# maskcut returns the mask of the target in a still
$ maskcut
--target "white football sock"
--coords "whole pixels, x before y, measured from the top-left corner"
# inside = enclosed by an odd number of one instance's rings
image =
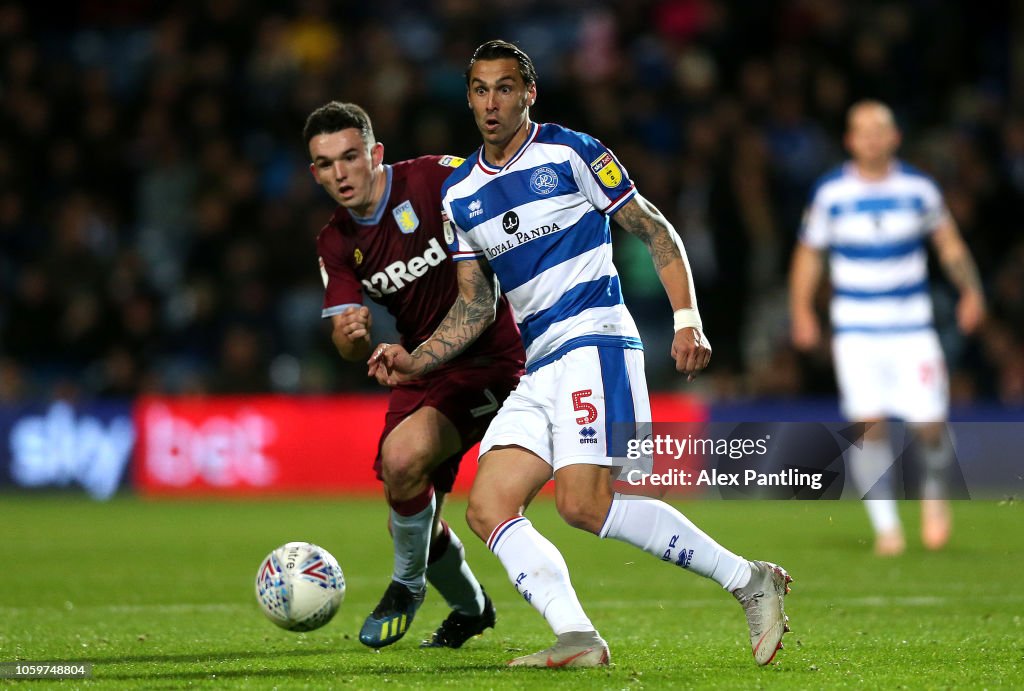
[[[442,521],[442,534],[434,538],[430,551],[430,557],[434,560],[428,562],[426,574],[428,580],[444,598],[452,609],[466,615],[475,617],[482,614],[484,605],[484,594],[478,581],[464,558],[465,552],[462,542],[446,522]]]
[[[394,547],[394,565],[393,580],[403,584],[417,593],[425,589],[428,548],[432,532],[436,504],[432,486],[428,488],[424,493],[412,500],[392,503],[391,514],[391,522]]]
[[[488,546],[501,562],[519,593],[536,609],[543,615],[556,635],[574,631],[595,631],[594,626],[584,612],[572,587],[566,563],[556,547],[539,533],[525,517],[517,516],[507,520],[496,527],[487,541]]]
[[[894,460],[889,440],[864,440],[859,448],[855,445],[849,448],[849,474],[861,498],[871,496],[865,499],[864,504],[873,528],[876,534],[887,533],[901,530],[901,526],[891,484],[891,478],[886,478],[883,482],[883,477],[894,464]]]
[[[616,539],[637,547],[657,557],[714,580],[729,592],[746,585],[752,575],[749,562],[722,547],[673,507],[659,500],[615,494],[600,536]]]

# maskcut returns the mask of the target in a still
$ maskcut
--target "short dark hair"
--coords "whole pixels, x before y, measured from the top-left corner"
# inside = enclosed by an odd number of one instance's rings
[[[466,84],[469,85],[470,73],[474,64],[480,60],[494,60],[511,58],[517,61],[520,75],[527,86],[536,83],[538,74],[530,57],[513,43],[499,39],[494,39],[481,44],[474,52],[465,71]]]
[[[362,138],[367,145],[372,145],[375,141],[372,125],[368,114],[356,104],[331,101],[319,107],[308,116],[303,131],[303,138],[307,145],[312,137],[321,134],[327,134],[351,128],[359,130]]]

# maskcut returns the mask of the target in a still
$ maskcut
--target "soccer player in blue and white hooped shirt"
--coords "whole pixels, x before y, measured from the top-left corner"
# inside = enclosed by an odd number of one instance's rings
[[[893,157],[901,139],[891,111],[883,102],[865,100],[850,107],[845,144],[853,159],[820,179],[807,212],[791,268],[790,291],[792,342],[807,351],[820,343],[820,328],[812,303],[823,272],[823,255],[828,252],[832,291],[833,358],[844,416],[864,424],[864,443],[850,447],[849,467],[854,483],[865,503],[875,534],[875,552],[883,557],[902,553],[905,542],[890,484],[879,482],[894,462],[885,424],[887,416],[906,420],[920,437],[925,478],[922,491],[922,541],[929,549],[938,549],[948,541],[952,521],[944,483],[954,454],[944,429],[948,411],[947,368],[933,324],[927,272],[927,239],[935,248],[942,268],[961,294],[956,314],[960,329],[969,335],[984,319],[984,301],[976,267],[934,181]]]
[[[545,667],[605,665],[609,660],[609,649],[578,602],[563,556],[521,513],[545,483],[554,476],[558,512],[571,525],[604,537],[617,539],[718,582],[744,605],[755,661],[765,665],[774,657],[786,628],[783,600],[790,578],[782,568],[767,562],[750,562],[726,550],[668,504],[649,498],[625,498],[613,492],[612,464],[618,454],[609,440],[614,423],[636,424],[651,420],[641,340],[623,301],[612,253],[609,219],[646,242],[675,313],[672,352],[677,370],[691,378],[706,367],[712,351],[702,329],[685,251],[674,229],[655,207],[638,194],[618,159],[596,139],[557,125],[533,123],[528,114],[537,97],[536,72],[528,56],[511,43],[492,40],[476,49],[467,72],[468,101],[484,143],[444,184],[443,199],[448,246],[458,264],[459,297],[432,336],[409,354],[399,345],[380,344],[369,361],[372,372],[393,383],[427,373],[467,347],[494,317],[495,277],[512,306],[527,352],[527,373],[499,411],[481,442],[481,458],[467,513],[470,526],[500,560],[519,593],[545,617],[558,639],[552,648],[514,659],[511,665]]]

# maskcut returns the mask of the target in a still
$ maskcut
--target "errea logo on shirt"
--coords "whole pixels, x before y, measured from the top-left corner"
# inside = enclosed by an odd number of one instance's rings
[[[376,272],[361,282],[370,297],[379,298],[396,292],[423,275],[431,268],[437,266],[446,260],[447,256],[436,238],[431,238],[428,246],[423,255],[411,258],[407,261],[398,260],[386,266],[383,271]]]

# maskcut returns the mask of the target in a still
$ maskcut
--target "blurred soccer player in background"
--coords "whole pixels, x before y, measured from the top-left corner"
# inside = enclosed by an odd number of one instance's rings
[[[458,268],[459,298],[434,335],[410,353],[401,345],[380,344],[370,362],[396,382],[430,373],[471,345],[495,319],[495,276],[513,307],[527,353],[527,373],[487,430],[467,516],[470,526],[500,560],[519,593],[543,615],[558,638],[554,647],[510,661],[513,666],[549,667],[606,665],[610,651],[579,603],[561,554],[521,513],[541,488],[554,476],[557,510],[568,524],[597,535],[622,540],[660,559],[717,581],[744,605],[755,661],[765,665],[773,658],[786,629],[783,602],[790,578],[782,568],[766,562],[750,562],[726,550],[667,503],[643,497],[625,497],[613,492],[613,464],[626,453],[613,449],[613,426],[651,421],[642,347],[635,323],[625,307],[612,255],[609,218],[646,243],[675,313],[671,352],[677,370],[693,378],[710,361],[711,349],[702,329],[686,254],[674,228],[637,190],[613,154],[594,138],[556,125],[532,123],[529,114],[537,96],[536,73],[530,58],[513,44],[492,40],[476,49],[466,74],[469,104],[484,143],[445,183],[446,236]]]
[[[894,157],[901,140],[891,109],[879,101],[864,100],[849,109],[845,144],[852,159],[820,179],[807,211],[791,266],[790,293],[792,340],[797,348],[809,350],[820,344],[821,330],[813,302],[823,271],[823,254],[828,251],[832,294],[833,359],[845,417],[865,424],[863,444],[850,447],[849,469],[864,501],[875,533],[875,553],[885,556],[901,554],[906,544],[891,483],[881,481],[894,462],[886,425],[887,417],[905,419],[919,437],[923,468],[922,541],[928,549],[940,549],[950,537],[952,520],[946,483],[954,453],[944,423],[948,416],[948,373],[934,325],[928,284],[926,239],[932,243],[944,272],[959,291],[957,324],[966,335],[974,332],[985,317],[985,304],[976,267],[938,188],[930,178]]]
[[[403,637],[424,597],[427,579],[445,598],[453,610],[424,647],[457,647],[496,622],[494,608],[464,559],[463,544],[440,516],[444,496],[451,490],[462,455],[478,442],[498,407],[518,381],[524,362],[523,348],[506,301],[499,302],[495,321],[475,344],[448,365],[415,382],[393,387],[374,465],[391,508],[389,525],[394,539],[394,574],[385,594],[360,631],[360,642],[372,647],[387,646]],[[303,133],[312,161],[310,169],[314,178],[340,206],[316,239],[325,289],[323,317],[333,320],[332,340],[345,360],[365,362],[371,350],[371,312],[362,304],[364,293],[388,309],[404,342],[413,346],[431,335],[457,294],[454,266],[445,250],[440,217],[442,183],[463,160],[452,156],[426,156],[389,165],[383,162],[384,146],[375,140],[369,116],[355,104],[331,102],[309,114]]]

